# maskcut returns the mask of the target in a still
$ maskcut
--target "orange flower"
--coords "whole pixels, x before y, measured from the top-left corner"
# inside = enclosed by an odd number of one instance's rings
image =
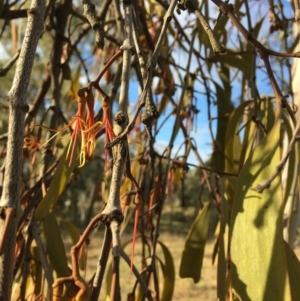
[[[79,159],[79,167],[82,167],[85,163],[86,159],[85,146],[85,135],[84,131],[86,130],[86,125],[83,118],[85,106],[86,104],[85,98],[83,101],[81,97],[78,97],[77,104],[78,102],[78,108],[77,113],[73,118],[69,124],[66,126],[70,127],[73,123],[74,125],[74,129],[70,137],[70,141],[67,153],[67,158],[70,156],[69,166],[71,166],[73,159],[75,153],[78,137],[80,134],[81,144]]]
[[[94,129],[100,124],[101,125],[99,122],[95,123],[94,118],[94,96],[91,90],[88,90],[87,95],[87,115],[86,120],[87,130],[85,131],[86,139],[86,143],[85,147],[87,159],[90,159],[92,156],[96,147],[96,135],[98,131]]]
[[[78,139],[78,136],[80,136],[81,144],[79,158],[79,167],[82,167],[85,163],[86,159],[85,148],[86,143],[85,142],[85,138],[86,124],[83,118],[84,116],[84,112],[86,104],[86,97],[85,93],[82,95],[78,95],[77,103],[78,105],[77,113],[68,124],[60,129],[56,130],[51,130],[58,132],[55,134],[42,145],[38,148],[41,148],[46,145],[46,144],[57,136],[57,135],[73,126],[74,128],[70,137],[70,140],[67,152],[67,158],[70,156],[69,166],[71,166],[75,152]]]

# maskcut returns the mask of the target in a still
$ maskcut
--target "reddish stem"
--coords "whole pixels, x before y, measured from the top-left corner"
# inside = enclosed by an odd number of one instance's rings
[[[130,274],[132,274],[133,262],[134,258],[135,244],[136,242],[137,228],[139,216],[139,207],[141,206],[137,205],[136,204],[135,215],[134,224],[133,237],[132,246],[131,259]]]

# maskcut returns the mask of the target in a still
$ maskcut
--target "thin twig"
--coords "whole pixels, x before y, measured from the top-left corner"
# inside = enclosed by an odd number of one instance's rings
[[[156,64],[159,55],[161,50],[161,48],[167,32],[167,27],[172,17],[177,1],[178,0],[172,0],[168,9],[164,17],[164,21],[161,32],[152,56],[147,66],[147,76],[143,91],[139,99],[137,107],[132,119],[123,131],[117,136],[115,140],[107,144],[105,148],[111,148],[122,140],[133,128],[137,118],[142,108],[145,104],[145,99],[152,81],[152,74]]]
[[[95,5],[89,2],[91,1],[87,0],[83,0],[83,6],[84,14],[95,33],[95,42],[98,48],[103,49],[104,45],[104,31],[102,25],[98,19],[97,15],[96,17]]]
[[[257,186],[250,188],[253,190],[259,192],[257,193],[261,193],[267,188],[269,188],[273,180],[280,174],[284,167],[292,151],[294,150],[295,144],[299,139],[298,134],[300,126],[300,122],[298,122],[297,125],[294,130],[293,135],[287,150],[285,154],[282,158],[280,162],[276,167],[276,169],[273,173],[269,178],[264,180],[259,184]]]
[[[119,271],[120,256],[121,244],[120,237],[119,222],[115,220],[113,220],[110,225],[110,227],[112,235],[112,254],[113,258],[112,269],[112,278],[111,289],[110,298],[112,301],[116,301],[120,299],[120,269]]]
[[[194,12],[198,19],[199,19],[200,23],[208,36],[210,42],[213,50],[216,53],[222,53],[222,54],[226,53],[226,49],[219,43],[215,37],[213,32],[211,28],[205,18],[202,14],[200,10],[201,9],[196,8]]]
[[[18,59],[20,54],[20,50],[19,49],[16,53],[4,67],[0,69],[0,77],[6,76],[8,72],[14,64]]]
[[[97,265],[97,267],[93,281],[92,292],[91,291],[90,301],[97,301],[99,297],[99,293],[100,293],[104,277],[106,267],[108,259],[110,252],[112,239],[112,235],[111,231],[109,227],[106,227],[102,248],[99,259]]]
[[[131,263],[131,261],[129,257],[124,251],[121,247],[120,252],[120,254],[123,259],[125,260],[129,267],[132,265],[132,271],[141,287],[143,291],[145,296],[149,301],[153,301],[152,295],[150,290],[148,288],[143,278],[139,272],[138,271],[135,265]]]

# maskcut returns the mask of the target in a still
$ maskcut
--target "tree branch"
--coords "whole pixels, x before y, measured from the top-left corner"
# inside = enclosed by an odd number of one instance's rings
[[[20,196],[23,148],[24,121],[25,113],[28,109],[26,101],[27,90],[34,60],[37,44],[44,27],[45,0],[33,0],[28,11],[28,21],[24,38],[12,86],[8,94],[9,106],[9,123],[7,147],[7,153],[5,165],[5,173],[2,196],[0,202],[0,208],[4,209],[4,215],[2,215],[0,223],[0,231],[1,235],[6,236],[3,232],[5,223],[5,211],[9,208],[16,210],[16,217],[20,206]],[[0,258],[0,299],[4,301],[10,300],[14,262],[14,250],[17,225],[17,218],[15,217],[10,223],[9,227],[4,230],[8,233],[3,250],[3,254]]]

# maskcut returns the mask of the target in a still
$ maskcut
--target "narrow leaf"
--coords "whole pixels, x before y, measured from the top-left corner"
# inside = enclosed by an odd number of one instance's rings
[[[287,271],[288,269],[289,280],[291,291],[291,300],[295,301],[300,300],[299,280],[300,278],[300,264],[299,260],[294,252],[291,248],[288,243],[284,242],[286,255]]]
[[[201,272],[204,253],[204,251],[208,233],[210,212],[210,206],[211,202],[208,202],[201,211],[195,220],[190,230],[185,243],[185,247],[181,259],[179,274],[181,278],[192,278],[195,283],[199,282],[201,276]]]
[[[42,220],[47,214],[51,208],[58,200],[60,196],[64,190],[68,182],[73,171],[78,165],[78,161],[74,159],[69,167],[69,161],[66,157],[67,152],[68,148],[67,147],[61,157],[52,179],[50,186],[46,194],[41,201],[36,210],[34,215],[37,220]],[[76,159],[79,154],[79,147],[76,148],[75,155]]]
[[[175,284],[175,268],[173,259],[172,255],[170,251],[161,241],[158,242],[162,248],[164,256],[165,262],[164,266],[162,266],[162,270],[164,278],[163,288],[162,293],[161,301],[170,301],[172,300]]]
[[[53,213],[49,213],[44,219],[43,226],[44,224],[44,233],[46,240],[47,246],[47,250],[52,268],[56,271],[58,277],[66,277],[70,275],[67,260],[65,249],[62,238],[59,226]]]

